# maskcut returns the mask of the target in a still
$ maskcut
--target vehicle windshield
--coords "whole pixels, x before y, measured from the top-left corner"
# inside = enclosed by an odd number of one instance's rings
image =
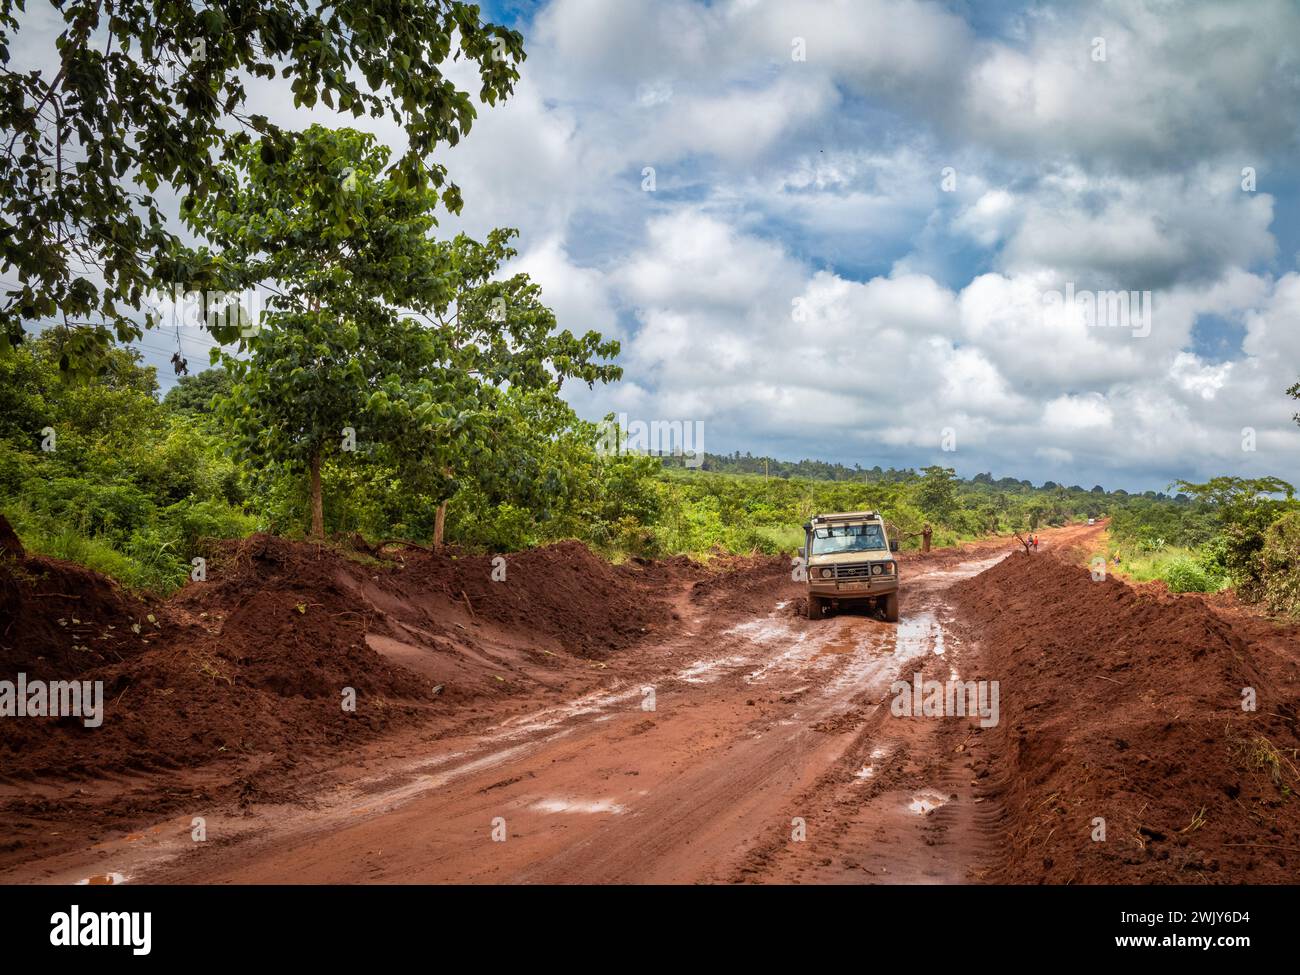
[[[884,532],[879,523],[814,528],[811,555],[822,555],[849,552],[886,550],[887,546]]]

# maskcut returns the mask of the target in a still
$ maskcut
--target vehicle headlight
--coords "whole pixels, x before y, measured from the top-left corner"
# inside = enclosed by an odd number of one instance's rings
[[[822,568],[820,571],[820,576],[823,578],[831,578],[834,574],[834,570],[831,568]]]
[[[871,572],[876,575],[883,574],[885,570],[882,564],[873,564],[871,568]]]

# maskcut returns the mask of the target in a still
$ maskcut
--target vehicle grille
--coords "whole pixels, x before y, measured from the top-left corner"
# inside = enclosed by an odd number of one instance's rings
[[[861,563],[857,564],[842,564],[835,567],[836,579],[865,579],[869,577],[871,573],[871,563]]]

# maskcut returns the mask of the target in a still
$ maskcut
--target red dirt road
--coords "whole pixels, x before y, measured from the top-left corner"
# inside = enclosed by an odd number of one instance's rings
[[[946,629],[953,613],[944,596],[950,584],[986,568],[1008,551],[1005,541],[976,556],[941,555],[908,566],[900,625],[847,613],[816,624],[794,614],[799,587],[777,574],[739,601],[729,588],[692,600],[685,589],[675,597],[679,623],[611,668],[619,675],[601,688],[470,733],[423,743],[414,732],[369,746],[358,766],[305,803],[259,804],[233,812],[206,812],[207,842],[194,843],[189,813],[85,851],[75,851],[21,867],[0,879],[64,882],[113,873],[137,882],[674,882],[754,880],[956,882],[979,878],[997,810],[972,787],[971,757],[952,748],[976,734],[966,722],[890,721],[889,684],[921,668],[943,679],[966,665],[966,648]]]
[[[974,579],[1020,546],[1004,540],[906,560],[900,624],[848,613],[812,623],[795,612],[800,589],[779,564],[721,579],[666,573],[660,594],[673,621],[606,659],[551,675],[536,693],[458,729],[407,728],[354,748],[338,762],[285,769],[283,795],[184,807],[153,825],[13,863],[0,882],[78,882],[91,878],[150,883],[668,883],[717,882],[963,883],[1006,878],[1008,848],[1020,850],[1014,880],[1130,880],[1123,870],[1156,870],[1173,861],[1146,838],[1116,837],[1091,877],[1086,816],[1070,837],[1027,817],[1063,811],[1040,802],[1024,737],[1043,700],[1003,701],[1017,723],[985,729],[976,717],[919,720],[891,715],[893,681],[998,678],[1037,653],[1027,644],[1013,662],[983,639],[997,624],[980,615]],[[1238,861],[1213,881],[1268,881],[1286,865],[1285,854],[1259,852],[1266,862]],[[1041,532],[1044,548],[1025,563],[1092,541],[1104,528],[1074,526]],[[1040,776],[1061,797],[1063,781],[1088,781],[1092,774],[1056,763]],[[1262,845],[1284,848],[1294,817],[1286,806],[1281,824],[1260,832]],[[387,659],[414,652],[389,635],[376,641]],[[203,816],[206,841],[194,841],[195,816]],[[1071,863],[1072,874],[1051,874],[1052,860]],[[1111,689],[1082,675],[1089,692]],[[1056,847],[1079,852],[1079,867]],[[177,777],[192,786],[202,770]],[[1141,829],[1144,805],[1130,826]]]

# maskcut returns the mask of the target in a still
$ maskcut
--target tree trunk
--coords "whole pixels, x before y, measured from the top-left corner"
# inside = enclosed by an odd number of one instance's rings
[[[444,539],[445,521],[447,506],[448,502],[445,500],[439,504],[436,512],[433,541],[432,547],[437,550],[442,548]]]
[[[321,484],[320,465],[321,461],[320,452],[316,451],[312,455],[310,463],[311,519],[311,527],[310,536],[314,539],[323,539],[324,535],[322,489]]]

